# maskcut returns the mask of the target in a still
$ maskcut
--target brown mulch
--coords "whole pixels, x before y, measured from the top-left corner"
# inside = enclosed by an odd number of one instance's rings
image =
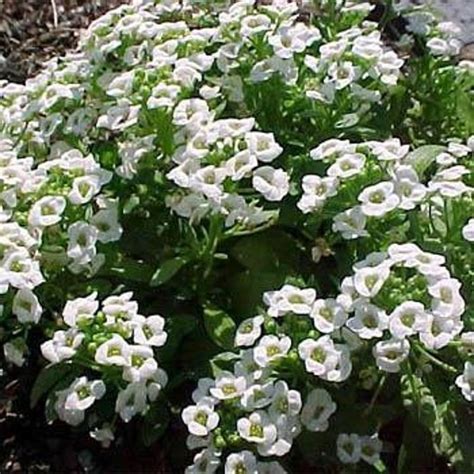
[[[52,0],[0,0],[0,79],[6,79],[16,82],[24,82],[26,78],[31,77],[41,68],[45,61],[55,56],[63,54],[76,46],[81,30],[87,27],[91,21],[109,10],[127,2],[127,0],[53,0],[57,7],[58,24],[55,28]]]

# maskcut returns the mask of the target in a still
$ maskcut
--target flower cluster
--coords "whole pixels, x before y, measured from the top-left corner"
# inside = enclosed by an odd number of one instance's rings
[[[308,464],[332,473],[340,462],[362,470],[365,462],[380,472],[415,456],[409,437],[412,423],[440,457],[471,473],[474,465],[465,463],[463,415],[474,398],[474,321],[472,312],[474,217],[474,142],[471,105],[473,61],[456,59],[460,46],[455,25],[438,22],[428,9],[342,0],[134,0],[96,19],[84,33],[77,51],[47,62],[43,71],[22,85],[0,81],[0,339],[7,364],[0,371],[0,382],[39,368],[32,359],[40,350],[49,363],[38,375],[31,403],[47,397],[46,418],[93,430],[89,434],[107,447],[117,435],[117,422],[141,418],[140,433],[151,443],[166,433],[184,445],[182,426],[173,419],[178,413],[188,429],[187,448],[200,450],[186,472],[270,473],[308,471]],[[396,449],[384,430],[390,422],[405,432]],[[155,301],[167,318],[168,344],[162,316],[141,316],[137,305],[153,314]],[[187,398],[190,380],[198,386]]]
[[[112,173],[102,168],[91,155],[84,156],[79,150],[57,147],[48,161],[38,163],[31,157],[19,157],[10,139],[4,139],[0,142],[2,166],[1,174],[2,196],[0,232],[2,241],[1,282],[1,294],[11,291],[13,296],[12,311],[20,323],[38,323],[42,313],[42,307],[33,290],[45,281],[45,273],[59,272],[65,264],[74,273],[86,272],[93,273],[103,262],[104,256],[97,251],[97,245],[117,240],[121,235],[116,202],[101,194],[102,187],[110,181]],[[63,233],[68,236],[65,245]]]
[[[408,32],[417,35],[426,39],[426,45],[434,56],[448,57],[458,55],[463,43],[459,39],[461,32],[459,26],[451,22],[438,22],[436,15],[432,12],[415,6],[404,10],[405,16],[408,24],[406,28]]]
[[[445,206],[445,201],[472,194],[473,188],[463,182],[463,177],[473,172],[461,162],[468,164],[474,151],[474,137],[470,137],[467,145],[452,141],[448,147],[440,147],[436,149],[434,169],[430,176],[417,162],[417,151],[409,153],[409,145],[402,145],[399,139],[391,139],[381,142],[372,141],[358,144],[351,143],[347,140],[331,139],[322,143],[310,152],[311,159],[328,165],[324,175],[305,175],[302,179],[303,194],[297,205],[304,214],[323,212],[326,205],[329,208],[327,212],[334,214],[332,228],[334,232],[340,233],[343,238],[349,240],[370,235],[367,230],[368,220],[379,219],[397,211],[402,213],[419,208],[423,209],[432,208],[431,212],[436,213]]]
[[[65,329],[56,331],[52,338],[41,345],[42,355],[54,366],[60,364],[67,369],[67,374],[74,379],[66,388],[54,392],[48,403],[54,403],[54,410],[60,419],[74,426],[81,424],[85,420],[86,411],[107,392],[116,392],[115,411],[125,423],[137,415],[146,413],[151,403],[156,401],[162,389],[167,384],[167,375],[158,365],[155,349],[164,345],[167,339],[167,334],[164,330],[164,320],[160,315],[143,316],[138,313],[138,303],[132,300],[131,292],[115,296],[111,296],[99,303],[96,292],[83,298],[68,301],[62,313]],[[102,431],[92,431],[91,436],[101,441],[111,441],[113,424],[109,422]],[[86,375],[79,375],[84,366],[95,374],[96,379],[92,380]],[[68,383],[64,380],[60,383]]]
[[[214,378],[202,378],[193,394],[194,405],[187,407],[181,415],[190,432],[188,445],[191,449],[204,448],[196,457],[190,472],[204,472],[198,469],[203,458],[213,458],[212,473],[218,467],[221,454],[226,450],[249,449],[238,454],[239,460],[247,466],[256,463],[255,452],[261,457],[286,455],[291,449],[294,440],[303,429],[314,432],[327,431],[337,407],[329,388],[322,388],[318,381],[340,384],[347,380],[353,371],[353,361],[368,350],[372,352],[373,362],[364,357],[364,370],[373,364],[381,372],[398,373],[407,363],[412,351],[423,356],[429,351],[443,349],[460,334],[463,328],[462,316],[465,310],[465,303],[460,293],[461,283],[450,275],[443,256],[422,251],[416,244],[392,244],[386,252],[373,253],[354,265],[354,275],[343,280],[340,294],[333,298],[318,298],[316,290],[287,284],[278,290],[265,293],[263,299],[267,309],[263,314],[243,321],[236,332],[235,347],[242,347],[231,370],[216,370]],[[375,436],[339,433],[337,437],[337,454],[342,463],[356,463],[362,460],[374,465],[379,461],[383,443]],[[466,399],[472,400],[472,364],[466,361],[465,372],[455,380]],[[237,455],[232,453],[227,459],[226,466]]]

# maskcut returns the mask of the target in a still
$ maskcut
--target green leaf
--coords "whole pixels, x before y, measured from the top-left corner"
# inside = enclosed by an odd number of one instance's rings
[[[104,267],[99,274],[102,276],[109,275],[114,276],[118,276],[124,279],[141,283],[148,283],[152,272],[152,268],[142,261],[138,261],[127,258],[120,258],[117,262],[113,262],[110,268]]]
[[[474,131],[474,107],[472,99],[469,94],[464,91],[460,90],[458,94],[457,101],[457,107],[459,115],[459,119],[465,122],[466,128],[469,134]]]
[[[232,368],[231,366],[238,360],[240,360],[240,355],[232,352],[224,352],[219,354],[215,357],[210,362],[212,370],[213,376],[216,377],[224,370],[231,370]]]
[[[150,283],[151,287],[156,287],[161,285],[165,283],[171,279],[181,268],[187,264],[187,260],[181,257],[175,257],[175,258],[167,260],[156,271],[152,277]]]
[[[441,153],[447,149],[443,146],[437,145],[426,145],[419,148],[408,154],[406,158],[406,162],[414,167],[418,175],[421,179],[429,168],[434,162],[437,156]]]
[[[403,428],[402,443],[399,451],[397,463],[397,474],[404,474],[410,472],[432,472],[429,468],[437,456],[433,448],[432,437],[430,431],[411,414],[407,414],[403,419]]]
[[[64,378],[72,373],[72,368],[70,365],[60,364],[49,366],[41,370],[33,385],[30,396],[30,407],[34,408],[40,399],[55,386],[55,385],[64,380]]]
[[[474,444],[474,425],[468,412],[463,405],[456,402],[456,398],[453,394],[446,380],[438,378],[434,373],[426,376],[426,382],[412,374],[403,375],[401,380],[402,392],[405,405],[416,419],[424,426],[431,435],[435,450],[438,455],[447,457],[452,465],[456,466],[458,472],[474,472],[474,456],[471,451]]]
[[[410,373],[402,375],[401,380],[401,387],[404,406],[424,425],[429,429],[435,429],[438,415],[436,407],[436,402],[432,394],[430,389],[419,376]]]
[[[270,230],[239,239],[230,251],[230,255],[238,261],[244,267],[258,272],[265,271],[273,271],[285,266],[292,267],[297,263],[297,259],[301,254],[296,242],[291,236],[279,230],[271,229]]]
[[[170,421],[170,414],[165,404],[162,400],[153,404],[145,416],[140,431],[142,441],[145,446],[148,447],[152,445],[163,436]]]
[[[183,338],[194,330],[197,325],[197,321],[193,316],[185,314],[178,314],[166,320],[166,330],[168,334],[167,342],[164,347],[160,349],[161,360],[166,361],[170,361],[174,359],[175,354],[178,349]]]
[[[465,405],[459,404],[452,400],[453,396],[450,394],[448,400],[438,403],[440,415],[439,421],[436,432],[434,434],[434,443],[437,453],[448,458],[451,464],[455,466],[458,472],[474,472],[474,454],[472,450],[474,443],[474,424],[471,415]]]
[[[234,338],[236,330],[236,325],[232,318],[224,311],[215,307],[209,306],[204,309],[204,323],[206,330],[213,341],[219,346],[228,350],[234,348]]]

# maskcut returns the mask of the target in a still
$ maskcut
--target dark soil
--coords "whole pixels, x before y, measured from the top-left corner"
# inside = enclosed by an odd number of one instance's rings
[[[0,0],[0,79],[6,79],[16,82],[23,82],[40,70],[45,61],[55,56],[63,54],[76,46],[81,30],[89,25],[91,21],[113,8],[128,2],[124,0],[53,0],[57,7],[57,25],[54,24],[53,4],[52,0]]]

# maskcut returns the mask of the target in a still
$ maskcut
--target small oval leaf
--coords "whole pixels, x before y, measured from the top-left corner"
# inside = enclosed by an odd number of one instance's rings
[[[228,350],[234,348],[234,338],[236,330],[236,325],[232,318],[224,311],[218,308],[211,306],[209,306],[204,309],[204,322],[206,330],[213,341],[219,346]]]
[[[153,288],[161,285],[165,283],[171,279],[187,262],[184,258],[180,257],[175,257],[175,258],[165,261],[160,267],[154,274],[151,279],[150,284]]]

